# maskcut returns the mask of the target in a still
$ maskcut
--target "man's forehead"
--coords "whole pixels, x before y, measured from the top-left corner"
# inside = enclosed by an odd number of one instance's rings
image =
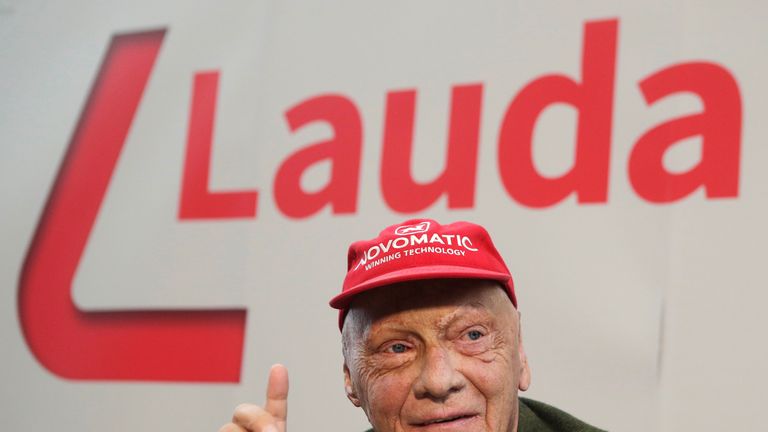
[[[428,279],[430,280],[412,281],[378,288],[360,295],[351,305],[350,312],[362,319],[368,324],[405,311],[411,315],[418,315],[442,306],[451,307],[461,306],[469,308],[487,309],[490,313],[500,312],[506,309],[514,310],[511,302],[502,287],[495,281],[479,279]]]

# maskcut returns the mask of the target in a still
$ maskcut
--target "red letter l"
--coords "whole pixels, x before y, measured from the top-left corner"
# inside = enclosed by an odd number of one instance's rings
[[[245,315],[245,310],[147,311],[86,312],[76,308],[71,296],[71,284],[109,184],[113,172],[163,39],[164,30],[114,36],[72,138],[29,249],[20,278],[18,304],[21,327],[30,349],[45,368],[61,377],[80,380],[127,380],[239,382]]]

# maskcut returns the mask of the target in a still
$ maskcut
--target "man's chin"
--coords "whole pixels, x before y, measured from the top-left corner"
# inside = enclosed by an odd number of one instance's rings
[[[487,431],[486,425],[483,419],[480,415],[472,415],[470,416],[464,416],[432,422],[425,424],[415,424],[409,425],[409,430],[417,432],[474,432]]]

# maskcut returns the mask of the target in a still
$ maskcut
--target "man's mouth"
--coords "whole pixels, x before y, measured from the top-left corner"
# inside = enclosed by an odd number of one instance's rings
[[[463,414],[459,415],[433,419],[422,422],[416,424],[416,426],[423,427],[432,425],[437,424],[449,423],[454,422],[458,422],[462,420],[469,419],[475,417],[475,414]]]

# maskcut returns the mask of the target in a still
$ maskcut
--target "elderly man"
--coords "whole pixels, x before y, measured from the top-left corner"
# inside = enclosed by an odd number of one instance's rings
[[[497,432],[576,431],[599,431],[548,405],[518,397],[518,391],[525,391],[530,383],[530,370],[523,347],[517,303],[510,273],[485,230],[480,226],[465,222],[442,225],[433,220],[419,219],[386,228],[374,239],[352,243],[348,255],[348,272],[340,294],[331,300],[330,305],[339,310],[339,324],[342,334],[344,385],[347,396],[354,405],[363,409],[375,432],[402,431],[447,432],[493,431]],[[220,432],[282,432],[286,431],[288,378],[284,367],[276,364],[270,372],[266,403],[263,407],[247,404],[238,405],[231,422],[221,428]]]

